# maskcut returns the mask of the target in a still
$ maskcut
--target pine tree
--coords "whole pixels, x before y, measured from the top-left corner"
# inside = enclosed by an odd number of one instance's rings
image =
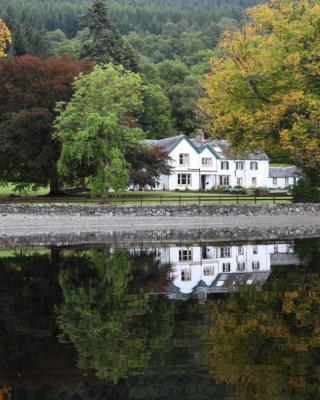
[[[82,28],[85,29],[85,28],[89,29],[90,35],[90,39],[83,44],[81,54],[81,58],[86,58],[100,64],[113,63],[122,65],[126,68],[135,71],[137,70],[137,61],[132,48],[126,43],[125,43],[117,29],[113,25],[110,20],[107,5],[104,0],[96,0],[86,14],[82,19]]]

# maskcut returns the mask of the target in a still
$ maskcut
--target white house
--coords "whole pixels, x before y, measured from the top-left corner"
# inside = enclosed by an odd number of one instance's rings
[[[194,139],[181,135],[158,140],[149,140],[145,142],[149,145],[159,147],[163,149],[169,154],[172,171],[171,175],[161,177],[156,189],[172,191],[178,189],[183,190],[187,189],[192,190],[208,190],[220,186],[234,187],[239,186],[246,188],[258,187],[281,188],[286,188],[294,184],[299,177],[299,173],[296,167],[280,168],[270,168],[267,154],[263,151],[255,153],[248,153],[244,156],[232,156],[230,152],[230,142],[223,140],[206,140],[202,130],[198,130]]]
[[[264,283],[270,274],[272,265],[294,265],[300,263],[299,259],[294,255],[293,246],[289,243],[274,243],[270,244],[249,244],[233,246],[222,244],[219,246],[178,246],[163,248],[160,251],[160,255],[159,259],[162,264],[170,264],[172,268],[171,276],[172,284],[167,294],[173,298],[182,298],[191,294],[197,294],[201,297],[205,297],[211,293],[229,292],[237,289],[237,285],[260,285]]]

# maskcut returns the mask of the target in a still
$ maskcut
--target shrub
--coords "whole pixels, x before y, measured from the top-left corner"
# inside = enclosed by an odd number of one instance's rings
[[[292,188],[293,200],[294,202],[315,203],[319,203],[320,201],[320,192],[318,187],[316,186],[311,182],[303,180],[299,180],[299,182]]]

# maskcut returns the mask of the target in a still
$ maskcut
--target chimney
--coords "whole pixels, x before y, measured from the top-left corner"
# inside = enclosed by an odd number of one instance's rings
[[[196,130],[195,139],[202,144],[205,144],[206,143],[205,134],[204,136],[204,131],[202,129],[198,129]]]

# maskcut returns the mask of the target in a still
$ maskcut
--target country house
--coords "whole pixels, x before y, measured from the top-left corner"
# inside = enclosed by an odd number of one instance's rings
[[[156,189],[173,191],[176,190],[208,190],[220,186],[249,188],[258,187],[265,187],[275,189],[284,189],[294,185],[300,176],[298,169],[294,166],[284,167],[271,167],[269,164],[269,159],[266,153],[262,151],[255,153],[248,153],[244,156],[233,157],[230,152],[230,143],[225,140],[207,140],[202,130],[198,130],[194,139],[181,135],[158,140],[149,140],[145,142],[149,145],[159,147],[165,150],[169,154],[172,171],[171,175],[165,176],[161,176],[158,185]]]

